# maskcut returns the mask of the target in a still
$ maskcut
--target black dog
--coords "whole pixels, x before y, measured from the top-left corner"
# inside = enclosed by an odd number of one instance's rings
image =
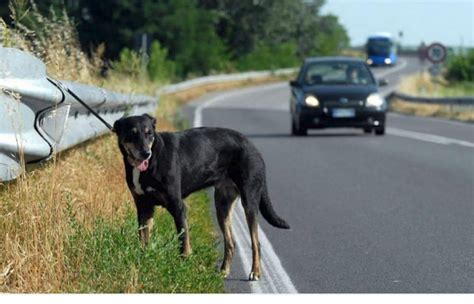
[[[127,183],[136,203],[139,227],[139,237],[144,245],[148,243],[153,222],[153,213],[156,205],[165,207],[175,220],[176,230],[180,233],[181,251],[183,255],[189,255],[191,251],[184,198],[195,191],[212,186],[215,186],[215,203],[218,222],[224,235],[225,251],[222,270],[225,275],[229,273],[235,246],[231,228],[231,216],[235,200],[240,194],[245,212],[252,242],[253,262],[249,280],[257,280],[261,277],[260,250],[257,231],[257,217],[260,210],[264,218],[272,225],[279,228],[289,229],[289,225],[275,213],[267,192],[264,161],[261,155],[252,143],[241,134],[233,130],[218,128],[196,128],[174,133],[155,133],[155,119],[147,114],[140,116],[134,116],[121,119],[115,122],[114,127],[124,159]]]

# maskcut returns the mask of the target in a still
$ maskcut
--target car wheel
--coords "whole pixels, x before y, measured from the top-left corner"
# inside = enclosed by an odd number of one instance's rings
[[[372,128],[364,128],[363,130],[365,134],[370,134],[372,132]]]
[[[379,135],[384,135],[385,133],[385,127],[383,126],[381,127],[379,127],[375,129],[375,134],[381,136]]]
[[[291,126],[292,135],[301,136],[307,135],[307,129],[302,127],[301,126],[296,124],[296,123],[292,118],[292,128]]]

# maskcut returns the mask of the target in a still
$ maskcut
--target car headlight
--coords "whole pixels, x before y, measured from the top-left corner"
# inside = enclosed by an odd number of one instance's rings
[[[317,98],[316,97],[312,95],[309,95],[305,97],[305,101],[306,105],[314,107],[318,107],[319,106],[319,102]]]
[[[384,61],[384,63],[388,65],[392,63],[392,60],[389,58],[385,58]]]
[[[367,107],[381,107],[384,103],[385,102],[383,97],[378,93],[372,93],[367,97],[366,104]]]
[[[368,60],[367,58],[367,63],[368,65],[372,65],[373,64],[373,60],[369,58]]]

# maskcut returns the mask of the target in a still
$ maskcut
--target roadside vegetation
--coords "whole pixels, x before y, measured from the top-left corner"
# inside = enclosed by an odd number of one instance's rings
[[[457,97],[470,96],[474,98],[474,49],[470,49],[468,52],[451,56],[447,63],[443,74],[438,77],[433,78],[427,71],[404,78],[401,82],[399,88],[400,92],[415,96],[432,97]],[[474,121],[474,106],[461,106],[447,105],[425,104],[411,103],[398,100],[391,101],[392,110],[403,113],[424,116],[439,117],[459,120],[464,121]]]
[[[163,84],[201,75],[252,69],[273,69],[298,65],[302,56],[337,52],[347,44],[347,36],[335,17],[316,14],[323,1],[243,1],[238,5],[231,1],[143,1],[143,7],[130,6],[128,1],[81,1],[83,8],[61,6],[63,1],[46,1],[12,0],[8,6],[0,6],[0,46],[22,49],[42,59],[50,76],[99,86],[122,92],[153,94]],[[210,202],[205,192],[196,193],[187,199],[193,255],[187,259],[179,257],[178,243],[171,217],[163,210],[157,210],[151,245],[143,249],[138,242],[135,208],[124,179],[123,165],[114,134],[110,134],[87,142],[61,154],[11,183],[0,184],[0,292],[223,292],[223,279],[217,267],[222,255],[217,249],[218,240],[210,214]],[[181,105],[210,91],[234,88],[284,79],[278,76],[265,79],[210,85],[162,97],[156,114],[160,131],[181,129],[187,126],[177,115]],[[143,31],[149,32],[152,42],[147,52],[137,50],[133,43],[135,34]],[[304,39],[294,35],[293,28],[297,23],[308,30]],[[312,18],[294,14],[306,14],[306,7],[312,8]],[[107,10],[108,20],[97,19],[103,10]],[[256,20],[269,31],[256,30]],[[77,13],[86,11],[89,19]],[[283,13],[292,18],[281,19]],[[140,20],[140,25],[130,20]]]
[[[155,226],[150,247],[143,249],[139,243],[134,203],[126,186],[122,161],[114,135],[110,134],[93,140],[55,156],[53,160],[22,176],[14,182],[0,185],[0,292],[209,292],[223,292],[223,280],[216,266],[221,256],[217,249],[217,240],[209,210],[209,199],[203,192],[192,195],[185,202],[192,207],[189,212],[190,228],[194,253],[191,257],[184,259],[179,256],[178,243],[171,217],[161,209],[155,215]],[[117,68],[110,70],[107,78],[101,77],[101,46],[91,57],[81,51],[76,33],[66,14],[46,18],[32,6],[27,13],[19,13],[12,5],[12,13],[28,25],[18,22],[12,28],[3,23],[1,27],[2,46],[19,47],[43,59],[46,63],[48,72],[54,77],[78,81],[130,92],[154,93],[158,85],[143,70],[136,57],[126,72],[120,65],[124,59],[117,61]],[[174,130],[179,124],[175,114],[176,108],[165,104],[158,110],[158,130]]]
[[[127,0],[90,0],[78,1],[46,0],[38,1],[33,7],[30,0],[10,0],[11,5],[16,11],[12,18],[8,7],[0,6],[0,16],[10,26],[36,37],[33,41],[43,46],[40,51],[53,51],[75,49],[76,45],[65,44],[55,47],[71,36],[76,36],[83,52],[93,58],[101,58],[93,62],[107,69],[127,71],[130,62],[148,66],[147,75],[154,81],[170,82],[204,75],[261,69],[272,69],[298,66],[303,58],[309,56],[337,54],[349,45],[347,33],[334,15],[323,15],[319,12],[325,1],[321,0],[245,0],[238,1],[220,0],[213,1],[203,0],[143,0],[138,3]],[[47,19],[73,26],[69,32],[54,31],[42,22]],[[47,50],[45,42],[54,43]],[[38,13],[49,18],[39,17]],[[142,62],[136,62],[142,56]]]

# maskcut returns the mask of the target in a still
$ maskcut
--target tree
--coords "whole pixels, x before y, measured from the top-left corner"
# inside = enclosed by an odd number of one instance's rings
[[[219,38],[215,32],[214,17],[213,13],[197,7],[195,1],[185,0],[175,0],[169,2],[167,8],[167,15],[160,20],[162,30],[158,38],[169,50],[171,58],[176,60],[178,75],[185,76],[191,73],[200,75],[207,74],[212,71],[221,69],[227,59],[225,45]]]
[[[217,18],[216,27],[216,32],[220,38],[224,41],[230,51],[231,58],[235,59],[253,51],[259,39],[259,33],[265,25],[267,13],[269,6],[258,0],[242,0],[238,1],[230,0],[200,0],[199,5],[205,9],[214,11]]]
[[[230,67],[234,64],[251,69],[252,65],[278,67],[278,65],[286,66],[310,55],[337,54],[340,49],[348,44],[348,38],[345,30],[335,16],[328,15],[324,16],[319,12],[325,0],[138,0],[41,0],[38,9],[46,13],[52,6],[52,10],[62,10],[65,4],[68,13],[76,24],[81,44],[85,51],[94,50],[100,43],[105,43],[105,58],[116,59],[124,48],[137,50],[141,46],[140,39],[144,33],[149,41],[158,41],[166,56],[163,60],[171,60],[175,62],[175,69],[179,76],[183,77],[210,73]],[[32,0],[11,0],[21,2],[27,2]],[[5,15],[4,11],[0,10],[1,15]]]
[[[337,52],[340,48],[348,43],[348,39],[344,29],[333,16],[320,16],[320,9],[324,4],[325,0],[244,0],[240,1],[224,0],[199,0],[200,6],[206,9],[216,11],[218,19],[216,32],[226,43],[232,51],[232,58],[236,59],[247,56],[258,49],[260,56],[264,50],[261,45],[267,45],[271,48],[275,48],[280,44],[296,44],[296,55],[300,58],[313,54],[325,54]],[[341,44],[335,41],[342,39]]]

